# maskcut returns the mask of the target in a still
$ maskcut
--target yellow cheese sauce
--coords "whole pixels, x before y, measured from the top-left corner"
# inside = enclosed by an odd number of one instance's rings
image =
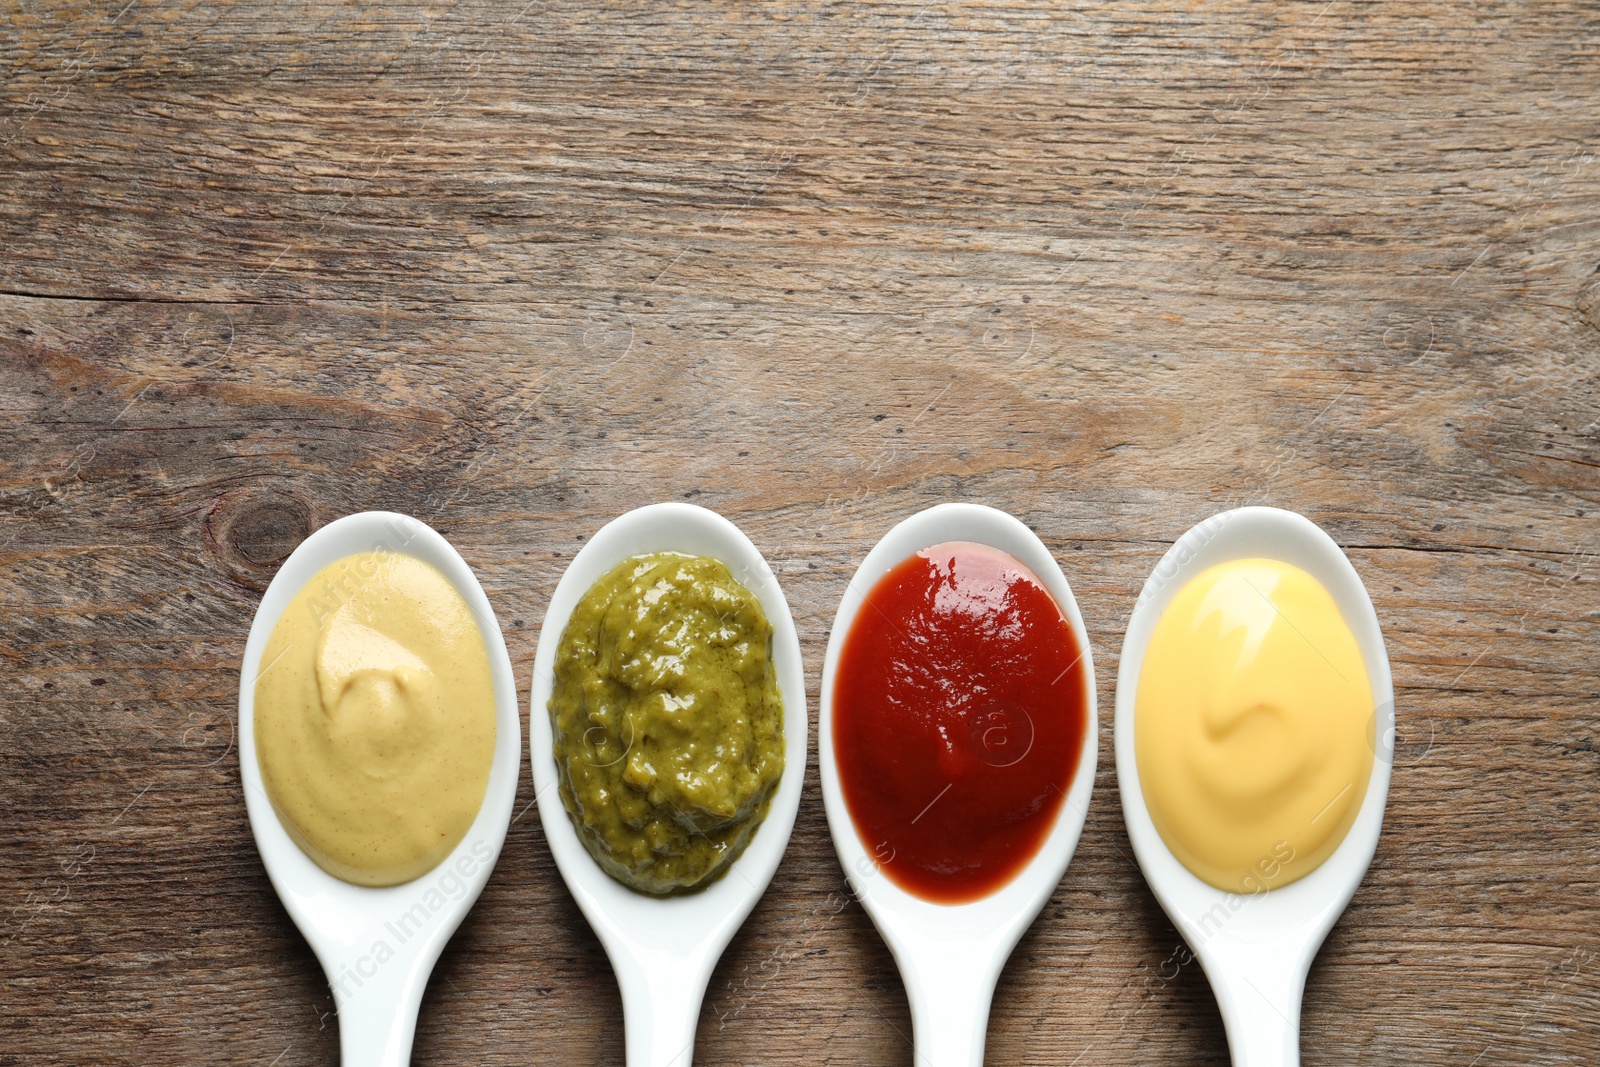
[[[286,607],[266,644],[255,688],[254,731],[259,764],[270,801],[292,839],[323,869],[346,881],[365,886],[391,886],[415,879],[438,865],[465,836],[485,797],[495,740],[493,683],[483,637],[466,602],[439,571],[417,558],[394,552],[365,552],[340,559],[316,574]]]
[[[1373,764],[1374,707],[1368,675],[1356,641],[1329,592],[1307,572],[1276,560],[1247,558],[1209,568],[1182,588],[1162,614],[1152,633],[1141,668],[1135,707],[1135,752],[1141,787],[1152,820],[1169,849],[1195,876],[1224,891],[1250,893],[1290,884],[1312,872],[1339,846],[1362,804]]]

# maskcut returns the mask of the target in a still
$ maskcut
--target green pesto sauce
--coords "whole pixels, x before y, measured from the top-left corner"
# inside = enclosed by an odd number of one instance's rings
[[[655,895],[692,890],[713,882],[743,850],[766,813],[784,766],[783,710],[771,656],[771,628],[757,600],[719,561],[674,552],[630,558],[596,582],[577,605],[558,644],[550,709],[562,799],[582,841],[603,869],[627,886]]]

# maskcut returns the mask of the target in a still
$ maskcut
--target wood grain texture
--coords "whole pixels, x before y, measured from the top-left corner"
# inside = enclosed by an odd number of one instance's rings
[[[1600,1056],[1600,753],[1600,12],[1587,3],[869,3],[816,5],[0,0],[0,1063],[336,1063],[336,1018],[318,967],[268,886],[248,833],[233,738],[239,659],[261,588],[304,534],[344,512],[391,507],[434,523],[479,572],[525,680],[547,599],[573,551],[610,516],[656,499],[692,499],[736,520],[775,565],[798,621],[813,699],[828,628],[845,580],[875,539],[906,513],[952,498],[1003,506],[1041,533],[1073,584],[1090,631],[1102,701],[1101,760],[1089,822],[1070,872],[1002,977],[989,1031],[990,1064],[1227,1062],[1211,992],[1132,863],[1115,791],[1109,713],[1123,628],[1140,584],[1173,538],[1214,510],[1254,501],[1302,510],[1344,544],[1372,593],[1394,663],[1400,730],[1386,830],[1368,878],[1314,966],[1303,1019],[1305,1063],[1593,1064]],[[812,770],[785,865],[711,981],[698,1036],[699,1064],[909,1063],[909,1018],[892,960],[842,883]],[[415,1063],[617,1063],[619,999],[605,958],[556,874],[532,811],[521,815],[484,896],[435,970],[420,1020]]]

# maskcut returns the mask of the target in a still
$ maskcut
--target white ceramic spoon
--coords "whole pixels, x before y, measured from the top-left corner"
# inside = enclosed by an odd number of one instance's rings
[[[910,1002],[917,1067],[978,1067],[982,1064],[990,1006],[995,985],[1008,956],[1064,876],[1082,830],[1093,785],[1098,748],[1097,709],[1090,641],[1068,582],[1047,548],[1025,525],[1004,512],[974,504],[950,503],[924,510],[899,523],[868,554],[847,587],[834,622],[824,663],[819,711],[819,763],[824,804],[833,842],[852,889],[896,958]],[[926,547],[949,541],[977,542],[1004,551],[1024,564],[1045,584],[1066,615],[1083,656],[1086,680],[1086,735],[1077,767],[1053,828],[1034,859],[1008,883],[984,899],[956,906],[927,902],[901,889],[880,871],[870,848],[861,839],[843,799],[833,745],[833,693],[840,650],[867,593],[893,566]]]
[[[509,825],[520,766],[521,732],[514,678],[499,626],[484,593],[467,564],[440,534],[413,517],[389,512],[365,512],[344,517],[312,533],[283,564],[264,595],[248,637],[241,673],[239,734],[242,783],[252,831],[272,885],[323,966],[335,997],[344,1067],[401,1067],[409,1062],[419,1005],[429,976],[443,948],[481,892],[499,855]],[[261,654],[282,612],[307,581],[328,564],[349,555],[378,548],[402,552],[428,562],[443,573],[468,604],[483,636],[494,686],[497,737],[483,806],[461,843],[438,867],[412,882],[385,888],[362,887],[337,879],[315,864],[289,837],[267,798],[256,756],[253,722],[255,682],[262,669]]]
[[[664,502],[630,511],[604,526],[574,558],[554,592],[541,631],[534,667],[529,715],[531,764],[542,826],[559,871],[605,949],[616,973],[624,1007],[627,1067],[686,1067],[690,1063],[701,1002],[716,962],[773,877],[787,845],[798,808],[808,745],[808,723],[800,648],[786,600],[766,560],[742,532],[728,520],[702,507]],[[743,853],[723,876],[699,892],[658,898],[632,890],[610,877],[592,858],[577,835],[560,797],[548,706],[556,648],[577,603],[598,579],[631,556],[671,550],[718,559],[758,598],[773,629],[772,654],[784,707],[785,768],[767,815]]]
[[[1119,791],[1130,842],[1152,891],[1202,964],[1216,995],[1235,1067],[1293,1067],[1299,1063],[1299,1022],[1304,984],[1314,955],[1355,892],[1373,856],[1379,836],[1391,774],[1394,709],[1390,669],[1379,624],[1363,583],[1337,544],[1315,524],[1295,512],[1249,506],[1215,515],[1186,532],[1164,556],[1144,586],[1128,624],[1118,676],[1114,736]],[[1306,570],[1329,591],[1355,637],[1369,675],[1376,715],[1374,764],[1361,809],[1341,845],[1319,868],[1292,884],[1247,896],[1223,892],[1196,878],[1167,848],[1149,816],[1140,784],[1135,754],[1134,707],[1141,667],[1153,627],[1175,594],[1190,580],[1214,565],[1241,558],[1272,558]]]

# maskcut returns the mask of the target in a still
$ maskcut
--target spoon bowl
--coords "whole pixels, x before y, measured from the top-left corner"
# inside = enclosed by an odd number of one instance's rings
[[[1314,955],[1354,894],[1374,854],[1380,832],[1391,774],[1394,710],[1391,674],[1381,631],[1365,587],[1344,553],[1324,531],[1298,513],[1263,507],[1246,507],[1214,515],[1186,532],[1165,555],[1147,581],[1130,618],[1123,647],[1116,693],[1114,738],[1119,791],[1130,842],[1150,888],[1202,964],[1216,995],[1235,1067],[1292,1067],[1299,1062],[1299,1021],[1304,985]],[[1135,749],[1134,714],[1140,673],[1151,634],[1162,613],[1187,582],[1214,565],[1245,558],[1272,558],[1305,570],[1328,590],[1354,636],[1368,672],[1375,711],[1375,759],[1363,802],[1354,822],[1333,854],[1311,873],[1290,884],[1249,895],[1219,891],[1190,872],[1165,845],[1149,813],[1140,782]]]
[[[748,538],[728,520],[705,508],[679,503],[660,503],[630,511],[604,526],[572,560],[550,600],[537,648],[529,713],[531,764],[542,826],[559,871],[606,951],[618,979],[625,1016],[626,1063],[631,1067],[686,1067],[691,1062],[696,1025],[706,986],[718,959],[771,880],[787,846],[798,808],[808,748],[808,720],[799,642],[785,598],[769,565]],[[674,551],[718,559],[757,597],[772,628],[772,656],[784,710],[785,767],[767,813],[742,854],[709,886],[679,895],[656,897],[631,889],[607,875],[582,844],[560,797],[549,708],[557,647],[575,607],[596,581],[629,557],[663,551]]]
[[[414,517],[390,512],[363,512],[339,519],[310,535],[284,562],[263,596],[248,637],[241,672],[239,732],[240,770],[252,832],[272,886],[323,966],[334,995],[339,1023],[342,1063],[348,1067],[400,1067],[409,1061],[419,1006],[429,975],[445,945],[483,889],[499,855],[509,825],[520,766],[521,732],[514,678],[502,635],[486,596],[467,564],[441,535]],[[274,664],[261,664],[262,652],[281,615],[304,585],[326,566],[353,553],[388,549],[415,557],[438,569],[467,603],[482,635],[492,676],[495,707],[495,743],[485,797],[471,827],[452,853],[431,871],[408,883],[380,888],[357,886],[326,873],[289,836],[267,796],[255,750],[254,699],[257,678]]]
[[[894,527],[866,556],[844,594],[834,622],[824,662],[819,713],[819,763],[824,804],[833,842],[851,888],[897,960],[910,1004],[917,1064],[932,1067],[977,1067],[983,1060],[989,1011],[996,982],[1013,949],[1060,882],[1074,852],[1086,817],[1098,754],[1098,719],[1090,642],[1069,584],[1049,551],[1033,532],[1009,514],[979,505],[950,502],[919,512]],[[1054,825],[1033,859],[1007,883],[982,899],[960,904],[934,904],[905,891],[882,873],[873,850],[861,839],[844,799],[834,747],[834,687],[844,642],[872,587],[897,564],[925,548],[947,541],[970,541],[1001,550],[1025,565],[1045,585],[1067,618],[1084,659],[1086,683],[1085,737],[1072,781]]]

